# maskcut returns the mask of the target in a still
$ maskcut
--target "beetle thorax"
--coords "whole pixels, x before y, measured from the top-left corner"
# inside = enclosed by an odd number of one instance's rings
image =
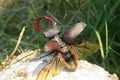
[[[73,54],[72,56],[71,53],[68,47],[67,46],[62,40],[59,36],[60,35],[56,35],[54,38],[55,42],[56,40],[60,46],[60,49],[57,51],[60,53],[62,53],[62,57],[64,58],[66,62],[70,62],[73,58]]]

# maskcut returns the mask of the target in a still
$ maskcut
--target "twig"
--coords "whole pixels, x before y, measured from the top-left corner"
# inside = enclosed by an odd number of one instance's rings
[[[16,45],[9,58],[11,59],[17,50],[21,41],[23,35],[26,27],[23,27],[18,39],[17,44]]]

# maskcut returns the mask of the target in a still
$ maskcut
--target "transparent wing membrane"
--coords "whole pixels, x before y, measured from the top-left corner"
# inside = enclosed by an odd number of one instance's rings
[[[77,56],[78,54],[78,59],[82,59],[87,57],[93,54],[94,53],[95,53],[99,50],[99,46],[96,42],[92,41],[85,41],[80,44],[71,45],[71,48],[70,49],[74,54],[75,55]]]
[[[36,79],[37,80],[50,80],[51,76],[54,76],[58,74],[62,71],[64,67],[60,61],[60,57],[58,56],[57,56],[53,58],[52,61],[48,64],[37,74]]]

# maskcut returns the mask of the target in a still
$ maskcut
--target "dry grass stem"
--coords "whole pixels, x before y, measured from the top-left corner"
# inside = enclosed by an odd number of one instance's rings
[[[26,27],[23,27],[18,39],[17,43],[15,47],[10,56],[10,59],[13,57],[18,48],[21,41],[23,35]]]

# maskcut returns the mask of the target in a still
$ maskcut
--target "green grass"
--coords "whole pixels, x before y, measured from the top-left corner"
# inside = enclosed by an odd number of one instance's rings
[[[120,0],[42,0],[11,0],[14,1],[8,4],[7,1],[9,0],[4,0],[3,4],[7,4],[7,6],[3,6],[3,10],[0,13],[0,55],[3,56],[3,57],[0,57],[2,60],[6,53],[10,54],[16,45],[19,34],[23,26],[28,26],[25,32],[21,42],[20,46],[23,50],[27,48],[33,49],[42,48],[47,40],[35,29],[32,23],[36,18],[40,16],[47,15],[53,17],[59,24],[62,28],[63,32],[73,25],[77,22],[79,21],[83,21],[87,23],[87,27],[81,34],[78,39],[79,40],[93,40],[98,41],[101,45],[101,50],[96,54],[88,59],[90,61],[104,67],[107,70],[112,73],[118,73],[116,74],[120,75],[120,37],[119,38],[120,30]],[[42,26],[45,24],[41,25]]]

